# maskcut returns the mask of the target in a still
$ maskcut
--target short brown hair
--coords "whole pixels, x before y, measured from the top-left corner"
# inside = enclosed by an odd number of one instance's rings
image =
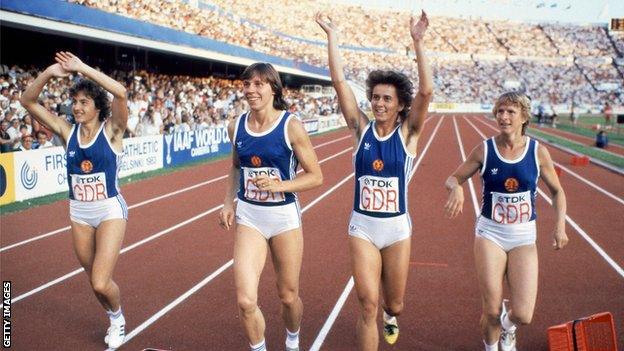
[[[274,94],[273,107],[278,110],[287,110],[288,106],[283,97],[283,86],[279,74],[270,63],[257,62],[247,67],[241,75],[241,80],[250,80],[256,75],[261,79],[269,83]]]

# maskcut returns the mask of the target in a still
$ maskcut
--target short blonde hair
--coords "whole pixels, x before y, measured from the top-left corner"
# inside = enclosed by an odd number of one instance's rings
[[[523,136],[529,124],[531,116],[530,112],[531,108],[531,102],[529,98],[524,94],[517,92],[511,91],[513,92],[507,92],[501,95],[496,101],[492,111],[495,118],[498,110],[501,105],[512,105],[521,108],[521,114],[527,121],[523,123],[522,130]]]

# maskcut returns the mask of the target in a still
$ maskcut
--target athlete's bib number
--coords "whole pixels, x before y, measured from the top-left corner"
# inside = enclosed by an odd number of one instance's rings
[[[261,175],[265,175],[274,180],[281,181],[281,176],[279,170],[280,169],[268,167],[252,168],[242,167],[244,186],[244,197],[250,201],[261,202],[281,202],[285,201],[285,194],[282,192],[273,192],[260,190],[254,183],[255,178]]]
[[[95,201],[102,200],[107,198],[106,176],[104,172],[103,172],[84,175],[71,174],[73,195],[75,200],[82,201]]]
[[[359,179],[360,190],[359,188],[359,209],[362,210],[371,212],[396,213],[400,211],[399,206],[399,177],[390,177],[362,176]]]
[[[513,193],[504,193],[492,192],[492,198],[491,209],[492,207],[491,219],[498,223],[505,224],[516,224],[529,222],[531,218],[532,212],[531,191],[525,191],[527,192]]]

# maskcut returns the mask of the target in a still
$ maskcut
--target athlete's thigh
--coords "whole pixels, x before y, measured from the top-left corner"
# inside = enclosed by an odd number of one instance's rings
[[[125,233],[127,221],[124,219],[117,218],[104,221],[100,223],[96,230],[96,250],[93,268],[93,274],[106,279],[112,278],[112,275],[119,256]]]
[[[506,269],[507,259],[507,253],[500,247],[489,240],[476,236],[474,245],[475,265],[484,308],[493,309],[497,309],[500,305],[502,301],[503,287],[503,282]]]
[[[71,229],[73,246],[76,256],[80,263],[86,270],[88,275],[91,273],[91,269],[95,255],[95,233],[96,229],[88,225],[71,221]]]
[[[538,259],[536,245],[525,245],[517,247],[510,251],[508,255],[508,263],[507,274],[512,298],[511,301],[513,310],[520,312],[521,310],[531,315],[535,306],[538,286]]]
[[[382,268],[381,283],[385,302],[389,303],[397,299],[401,301],[404,297],[409,269],[410,254],[411,248],[411,237],[395,243],[392,245],[381,250]]]
[[[257,296],[257,290],[260,277],[265,263],[268,246],[266,239],[256,230],[245,225],[237,224],[236,229],[234,249],[234,271],[235,285],[238,293],[243,293],[249,296]]]
[[[360,300],[367,299],[377,302],[379,294],[379,287],[381,276],[381,267],[382,263],[380,251],[370,242],[359,237],[349,236],[349,241],[351,264],[352,271],[354,278],[356,291]]]
[[[298,287],[299,281],[299,276],[301,267],[304,243],[301,228],[297,228],[280,234],[271,238],[269,244],[271,250],[272,260],[277,277],[277,283],[278,287],[287,287],[294,288]]]

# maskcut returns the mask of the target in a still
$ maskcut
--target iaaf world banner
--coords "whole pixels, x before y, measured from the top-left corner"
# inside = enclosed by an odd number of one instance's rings
[[[227,126],[222,126],[186,132],[180,132],[162,136],[164,141],[163,159],[164,167],[172,167],[198,160],[228,154],[231,150],[231,144],[227,132]]]

